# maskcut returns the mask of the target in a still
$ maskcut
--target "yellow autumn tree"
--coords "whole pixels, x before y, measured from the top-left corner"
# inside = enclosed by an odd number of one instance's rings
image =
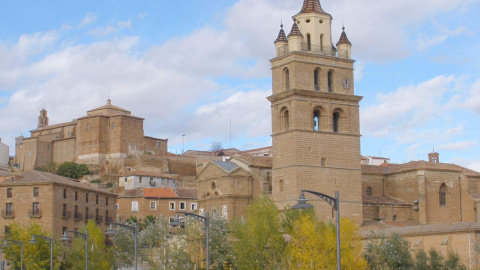
[[[327,224],[317,220],[313,212],[307,212],[294,221],[291,231],[291,238],[287,244],[288,269],[308,270],[313,269],[319,270],[326,269],[324,270],[336,269],[336,228],[332,223]],[[367,264],[361,255],[361,243],[357,233],[357,228],[351,220],[345,218],[341,220],[341,268],[345,270],[357,270],[366,269]]]
[[[20,225],[15,223],[10,226],[10,232],[6,238],[11,240],[15,240],[23,243],[24,251],[24,269],[34,270],[49,269],[50,267],[50,242],[36,237],[38,244],[33,244],[29,243],[33,235],[41,235],[47,237],[51,237],[37,223],[33,223],[29,226]],[[12,265],[11,269],[21,269],[21,247],[9,240],[9,247],[3,248],[2,251],[5,255],[6,258]],[[60,254],[60,245],[58,241],[54,241],[54,269],[58,269],[60,263],[57,256]]]

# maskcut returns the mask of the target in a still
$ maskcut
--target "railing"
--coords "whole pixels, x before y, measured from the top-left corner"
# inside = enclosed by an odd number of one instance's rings
[[[83,216],[82,213],[76,212],[74,214],[74,219],[77,220],[81,220]]]
[[[62,218],[67,219],[71,218],[71,212],[67,211],[63,211],[62,214]]]
[[[95,218],[95,222],[98,223],[102,222],[103,218],[102,216],[96,216]]]
[[[14,218],[15,216],[15,212],[12,210],[2,210],[1,213],[2,217],[8,219]]]
[[[111,217],[105,217],[105,223],[109,224],[109,223],[113,222],[113,218]]]
[[[28,212],[28,216],[31,218],[40,218],[41,216],[41,211],[40,209],[36,209],[34,210],[29,210]]]
[[[94,219],[94,215],[92,214],[87,214],[89,215],[85,215],[85,220],[93,220]]]
[[[308,44],[304,42],[302,42],[300,46],[300,51],[305,52],[309,52],[322,55],[331,56],[336,56],[336,52],[337,51],[332,48],[327,48],[324,46]],[[278,48],[277,51],[278,56],[282,56],[290,52],[288,46]]]

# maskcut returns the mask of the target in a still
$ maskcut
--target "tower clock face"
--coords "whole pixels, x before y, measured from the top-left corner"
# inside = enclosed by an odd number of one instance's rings
[[[349,90],[351,87],[351,80],[347,78],[343,78],[345,79],[342,79],[342,85],[344,89]]]

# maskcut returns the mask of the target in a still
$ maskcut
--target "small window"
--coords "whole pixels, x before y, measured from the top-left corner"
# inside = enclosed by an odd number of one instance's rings
[[[284,70],[284,90],[286,91],[290,89],[290,82],[289,78],[290,78],[289,74],[289,70],[290,69],[286,68]]]
[[[320,112],[319,110],[315,110],[313,116],[313,123],[314,131],[319,131],[320,129]]]
[[[322,47],[324,47],[323,44],[324,34],[321,34],[320,37],[320,49],[323,53],[324,48]],[[323,22],[321,19],[320,21],[321,25]]]
[[[367,187],[366,191],[366,195],[369,196],[373,195],[372,194],[372,188],[371,187]]]
[[[444,206],[446,205],[446,201],[447,187],[444,182],[440,187],[439,192],[439,202],[440,206]]]
[[[86,193],[85,200],[88,204],[89,198],[89,193]]]
[[[279,182],[279,191],[284,191],[284,182],[285,181],[281,180]]]
[[[316,68],[318,69],[315,69],[314,74],[314,90],[319,91],[320,75],[320,69]]]
[[[311,38],[310,34],[307,34],[307,50],[310,51],[311,51]],[[309,21],[311,20],[307,20],[307,23],[311,22]]]
[[[100,196],[96,195],[96,204],[99,204],[99,197]]]
[[[155,182],[153,178],[150,178],[149,182],[149,186],[155,186]]]
[[[32,205],[33,215],[39,215],[40,210],[39,205],[39,203],[38,202],[34,202]]]
[[[142,183],[142,176],[140,176],[139,179],[139,183]]]
[[[87,132],[90,130],[90,123],[87,123],[87,130],[86,128]]]
[[[161,142],[158,142],[157,145],[158,150],[160,150],[162,145]]]
[[[131,207],[131,211],[133,212],[137,212],[138,210],[138,201],[132,201]]]
[[[12,188],[7,188],[7,198],[12,198]]]
[[[119,204],[116,204],[116,210],[117,210],[121,209],[119,208]]]
[[[198,209],[198,207],[197,203],[191,203],[191,210],[193,211]]]
[[[33,190],[33,197],[38,197],[39,195],[39,188],[38,187],[34,187]]]
[[[50,144],[47,144],[47,150],[50,150]]]
[[[397,220],[397,215],[393,215],[392,220],[395,221]]]
[[[75,201],[79,200],[78,199],[78,191],[75,191]]]
[[[169,217],[169,227],[172,227],[170,224],[175,221],[175,217]]]
[[[340,113],[338,112],[334,112],[333,115],[333,119],[332,123],[333,125],[332,129],[333,127],[333,132],[339,132],[339,127]]]
[[[333,71],[329,71],[328,74],[328,92],[333,92]]]
[[[67,233],[67,227],[62,227],[62,235],[66,235]]]
[[[322,158],[321,161],[321,166],[324,167],[326,166],[326,158]]]
[[[108,206],[109,200],[108,196],[107,198],[106,196],[106,206]]]
[[[151,201],[150,204],[150,210],[156,210],[156,202],[155,201]]]
[[[112,125],[112,130],[116,129],[115,128],[115,122],[113,122]]]
[[[171,201],[169,203],[169,210],[170,210],[174,211],[175,209],[175,202]]]
[[[125,177],[124,180],[124,182],[127,182],[127,177]]]
[[[212,182],[211,187],[212,190],[215,190],[216,189],[216,185],[215,182]]]
[[[67,197],[67,190],[65,189],[63,189],[63,198],[66,199]]]
[[[186,202],[180,202],[179,207],[180,210],[186,210],[186,206],[187,206]]]
[[[89,209],[87,206],[85,209],[85,219],[88,219],[89,217]]]
[[[65,217],[67,216],[67,204],[63,204],[62,212],[62,216]]]
[[[67,133],[67,137],[71,137],[71,132],[69,130]]]

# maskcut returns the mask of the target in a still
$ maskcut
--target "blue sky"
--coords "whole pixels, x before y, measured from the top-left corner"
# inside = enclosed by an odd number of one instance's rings
[[[35,127],[39,111],[44,107],[48,110],[51,124],[67,121],[84,115],[87,110],[103,105],[109,97],[114,104],[131,110],[133,114],[145,117],[145,135],[169,139],[170,152],[182,152],[182,134],[185,134],[185,149],[208,149],[212,142],[222,142],[225,148],[230,146],[230,119],[232,123],[232,147],[246,149],[270,145],[271,124],[269,104],[265,97],[271,94],[270,60],[274,55],[273,43],[282,20],[290,31],[290,17],[300,10],[303,0],[230,0],[164,1],[158,0],[120,1],[5,1],[0,12],[0,136],[13,150],[14,138],[21,134],[26,135]],[[441,161],[460,164],[480,171],[480,74],[478,20],[479,0],[363,0],[322,0],[322,7],[333,16],[333,41],[338,39],[343,23],[352,44],[352,57],[357,60],[355,93],[364,97],[361,108],[362,155],[385,155],[397,163],[425,158],[434,147],[439,152]]]

